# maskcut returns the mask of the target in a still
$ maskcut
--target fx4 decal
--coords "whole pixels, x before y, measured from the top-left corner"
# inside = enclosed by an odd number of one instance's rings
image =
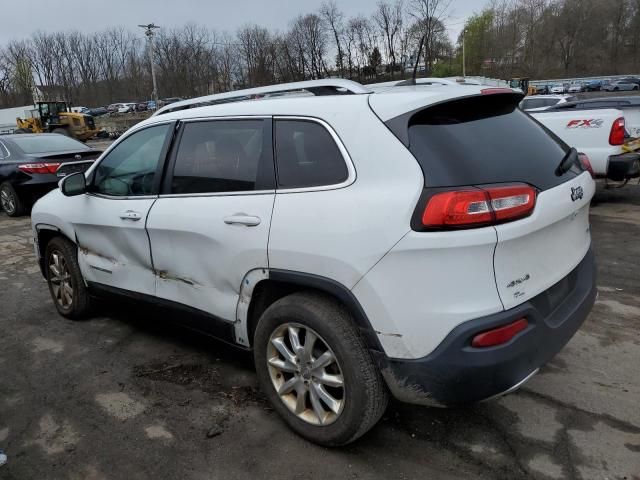
[[[566,127],[567,129],[586,128],[601,128],[604,122],[604,119],[575,119],[577,120],[572,120],[567,123]]]

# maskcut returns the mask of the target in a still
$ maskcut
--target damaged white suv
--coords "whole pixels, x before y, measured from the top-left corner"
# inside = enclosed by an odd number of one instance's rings
[[[469,86],[403,86],[371,91],[357,83],[341,80],[323,80],[246,90],[178,102],[164,108],[126,133],[84,174],[71,175],[33,207],[32,219],[37,255],[59,313],[74,319],[88,315],[92,296],[121,295],[189,312],[184,318],[194,328],[253,351],[259,383],[276,410],[297,433],[322,445],[346,445],[370,429],[385,411],[389,393],[403,401],[447,407],[481,400],[516,389],[562,348],[584,321],[596,297],[594,258],[590,248],[589,203],[596,187],[577,154],[517,108],[522,96],[512,90]]]

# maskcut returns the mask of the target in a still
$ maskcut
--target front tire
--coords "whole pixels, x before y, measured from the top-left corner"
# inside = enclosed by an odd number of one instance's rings
[[[7,215],[11,217],[16,217],[24,215],[26,208],[24,204],[13,187],[9,182],[4,182],[0,187],[0,205]]]
[[[54,128],[51,133],[53,133],[63,135],[68,137],[72,136],[71,135],[68,129],[62,128]]]
[[[312,442],[325,446],[340,446],[356,440],[376,424],[386,409],[388,398],[386,386],[368,350],[348,313],[338,302],[327,296],[309,292],[289,295],[277,301],[268,308],[259,320],[254,337],[254,357],[259,383],[275,409],[295,432]]]
[[[56,308],[61,315],[74,320],[83,319],[90,310],[90,297],[83,279],[77,259],[77,247],[64,237],[55,237],[46,245],[45,261],[46,276],[50,292]]]

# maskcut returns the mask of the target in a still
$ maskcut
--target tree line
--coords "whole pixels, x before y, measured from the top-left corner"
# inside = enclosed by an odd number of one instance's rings
[[[536,79],[627,74],[640,74],[640,0],[520,0],[516,1],[498,0],[467,20],[464,31],[457,41],[461,44],[463,36],[465,41],[467,72],[508,79],[513,76],[527,76]]]
[[[337,76],[366,82],[405,78],[412,75],[449,76],[462,74],[462,45],[464,39],[467,74],[507,78],[524,75],[535,78],[640,72],[640,0],[496,0],[468,19],[455,45],[449,39],[447,29],[451,24],[452,0],[380,0],[368,15],[347,17],[334,0],[325,2],[318,10],[293,18],[285,31],[272,31],[257,24],[247,24],[233,33],[219,32],[195,23],[178,28],[161,28],[155,38],[154,58],[160,97],[191,97],[246,87]],[[54,86],[71,104],[93,106],[117,102],[149,99],[152,91],[147,43],[141,30],[115,27],[89,34],[71,31],[33,33],[31,37],[12,41],[0,48],[0,108],[32,104],[34,85]]]

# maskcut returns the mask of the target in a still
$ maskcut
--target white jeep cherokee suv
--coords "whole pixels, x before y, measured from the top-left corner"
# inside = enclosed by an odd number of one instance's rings
[[[589,204],[595,189],[591,175],[580,166],[577,154],[516,107],[523,96],[511,90],[471,86],[402,86],[375,93],[356,83],[343,80],[321,80],[234,92],[174,103],[128,131],[83,174],[70,175],[33,207],[32,219],[37,255],[59,313],[76,319],[88,314],[92,297],[116,294],[184,311],[191,327],[253,351],[260,386],[289,426],[306,438],[323,445],[343,445],[359,437],[375,424],[386,408],[389,392],[402,401],[448,407],[477,401],[516,389],[564,346],[584,321],[596,297],[594,258],[590,248]]]

